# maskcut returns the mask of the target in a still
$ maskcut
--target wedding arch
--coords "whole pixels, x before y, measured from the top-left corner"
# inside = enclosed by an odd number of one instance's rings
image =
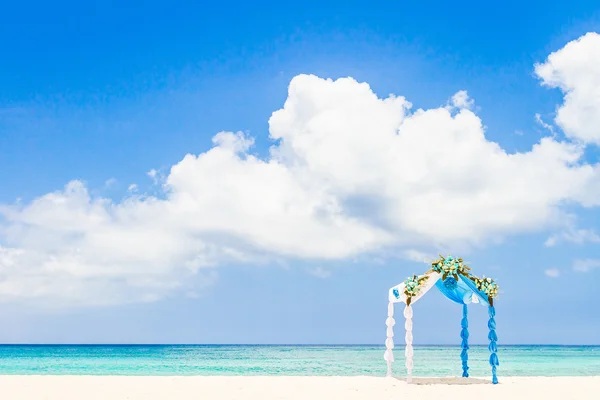
[[[402,283],[393,287],[389,291],[388,317],[386,321],[387,329],[386,349],[384,358],[387,363],[387,376],[392,376],[394,337],[393,326],[395,325],[394,314],[394,303],[405,303],[404,314],[405,320],[405,363],[407,371],[407,381],[412,383],[413,353],[412,319],[413,313],[412,306],[434,286],[445,296],[454,302],[462,305],[463,315],[461,322],[461,354],[463,377],[468,377],[468,352],[469,348],[468,341],[469,336],[467,314],[468,314],[467,305],[471,303],[479,303],[488,307],[489,318],[488,323],[489,332],[488,337],[490,343],[488,347],[490,354],[489,361],[492,371],[492,383],[498,384],[496,372],[499,362],[497,354],[497,340],[494,301],[498,294],[498,285],[490,278],[479,278],[471,274],[470,269],[461,258],[441,257],[432,263],[432,268],[423,275],[409,277]]]

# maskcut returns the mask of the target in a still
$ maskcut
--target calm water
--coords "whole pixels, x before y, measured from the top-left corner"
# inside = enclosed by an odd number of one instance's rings
[[[7,345],[0,347],[0,374],[59,374],[90,375],[322,375],[361,375],[384,376],[386,367],[383,358],[384,347],[378,346],[191,346],[185,345],[171,346],[35,346]],[[500,366],[498,370],[499,376],[549,376],[600,375],[600,346],[504,346],[499,349]],[[460,351],[458,347],[415,347],[414,376],[459,376],[461,371]],[[487,347],[473,346],[470,352],[470,372],[472,376],[489,376],[488,354]],[[403,365],[403,348],[395,348],[394,374],[399,376],[405,373]]]

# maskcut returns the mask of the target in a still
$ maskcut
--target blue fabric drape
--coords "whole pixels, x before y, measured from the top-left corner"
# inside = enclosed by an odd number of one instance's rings
[[[461,328],[462,326],[461,335],[462,341],[461,346],[462,350],[461,352],[461,356],[463,372],[462,377],[469,377],[468,370],[468,348],[469,350],[468,339],[469,335],[468,328],[468,323],[467,316],[468,312],[467,305],[463,303],[463,317],[461,321]]]
[[[497,354],[497,347],[496,343],[498,339],[495,329],[496,329],[496,325],[494,317],[495,315],[495,307],[490,305],[488,310],[489,318],[488,324],[489,332],[488,339],[490,340],[490,344],[488,348],[491,354],[489,360],[492,370],[492,383],[497,385],[498,381],[496,371],[499,362]]]
[[[458,281],[452,277],[447,277],[445,281],[443,281],[440,279],[436,282],[436,286],[444,296],[456,303],[461,304],[465,304],[469,303],[472,291],[459,277]]]
[[[498,338],[496,333],[495,310],[494,306],[490,302],[488,296],[484,293],[478,290],[474,282],[467,278],[460,276],[460,280],[466,284],[477,296],[482,304],[487,304],[489,317],[488,323],[489,333],[488,338],[490,341],[488,348],[491,354],[490,355],[489,361],[492,371],[492,384],[498,384],[497,373],[497,366],[499,366],[499,360],[497,354],[497,343]]]
[[[470,289],[470,292],[472,292],[477,296],[480,301],[481,304],[486,305],[490,305],[489,302],[488,296],[484,293],[478,290],[477,287],[473,281],[460,275],[459,276],[459,282],[464,285]]]
[[[461,356],[463,371],[463,377],[468,377],[468,340],[469,334],[468,330],[467,309],[467,304],[471,302],[471,297],[474,292],[482,305],[487,305],[488,309],[489,319],[488,323],[489,333],[488,338],[490,341],[488,348],[490,352],[489,362],[492,369],[492,383],[497,385],[497,366],[499,366],[499,360],[497,354],[497,340],[495,316],[495,309],[486,294],[478,290],[474,282],[467,278],[460,275],[458,281],[452,277],[448,277],[445,281],[439,280],[436,282],[436,286],[444,296],[456,303],[463,305],[463,318],[461,321],[461,340]]]
[[[471,301],[471,294],[472,292],[469,287],[459,280],[458,281],[452,277],[447,277],[446,281],[439,280],[436,282],[436,286],[444,296],[456,303],[463,305],[463,314],[461,322],[461,352],[460,356],[462,361],[463,377],[468,377],[468,352],[469,348],[468,341],[469,334],[468,327],[468,320],[467,316],[468,312],[467,307],[467,303]]]

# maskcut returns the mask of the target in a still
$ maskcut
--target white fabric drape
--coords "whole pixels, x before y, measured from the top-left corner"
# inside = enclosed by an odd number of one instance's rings
[[[430,290],[441,277],[441,274],[435,272],[431,272],[424,275],[419,276],[420,279],[424,276],[428,276],[428,278],[424,285],[420,288],[419,293],[415,296],[411,298],[411,305],[413,305]],[[392,303],[397,303],[401,302],[406,303],[407,299],[404,293],[405,286],[403,282],[389,289],[388,300]],[[396,289],[400,297],[396,297],[394,293],[394,289]]]
[[[385,343],[386,345],[386,349],[384,357],[387,363],[387,371],[386,376],[391,378],[392,374],[392,363],[394,362],[393,351],[394,346],[393,339],[394,334],[393,329],[394,324],[395,326],[395,321],[393,317],[394,311],[394,305],[391,301],[388,305],[388,317],[386,321],[387,330],[386,333],[387,338]]]
[[[405,364],[407,371],[407,382],[410,383],[412,382],[413,356],[414,353],[412,344],[413,340],[412,333],[412,319],[413,313],[412,306],[407,305],[404,310],[404,315],[406,319],[405,326],[406,331],[405,336],[405,341],[406,345],[405,350]]]
[[[424,285],[420,288],[419,293],[411,298],[411,305],[407,305],[404,310],[405,324],[405,341],[406,345],[405,350],[405,365],[407,369],[407,381],[412,383],[413,357],[414,352],[412,344],[413,342],[412,329],[413,325],[412,320],[413,312],[412,305],[414,304],[430,290],[441,277],[441,273],[431,272],[424,275],[429,277]],[[402,283],[391,288],[388,295],[389,300],[388,307],[388,317],[386,321],[387,330],[386,331],[386,350],[384,355],[384,359],[387,363],[387,372],[386,376],[392,376],[392,364],[394,361],[393,352],[394,344],[393,339],[394,335],[393,328],[395,321],[393,317],[394,311],[394,303],[402,302],[406,304],[407,298],[404,293],[405,285]]]

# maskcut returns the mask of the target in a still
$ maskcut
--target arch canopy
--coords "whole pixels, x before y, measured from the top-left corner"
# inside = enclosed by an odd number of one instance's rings
[[[432,263],[431,269],[422,275],[414,275],[408,278],[403,282],[389,289],[388,297],[389,301],[388,308],[386,350],[384,358],[388,366],[387,376],[392,376],[394,337],[393,328],[396,322],[393,317],[394,313],[394,303],[405,303],[405,308],[403,314],[406,319],[405,326],[405,354],[408,382],[412,382],[413,357],[414,353],[413,349],[412,320],[413,313],[412,304],[416,303],[435,286],[444,296],[457,304],[461,304],[463,310],[461,324],[461,357],[463,373],[462,377],[468,377],[468,351],[469,347],[468,340],[469,334],[467,317],[468,311],[467,304],[477,303],[488,307],[489,318],[488,323],[490,344],[488,348],[490,352],[489,363],[492,369],[492,383],[497,384],[496,368],[499,364],[497,354],[497,342],[494,301],[498,294],[498,287],[492,278],[480,278],[472,274],[469,267],[465,264],[461,258],[441,257]]]
[[[461,258],[446,257],[440,256],[440,259],[432,263],[432,269],[421,275],[414,275],[403,282],[389,289],[388,299],[390,303],[404,303],[408,305],[414,304],[435,286],[445,297],[459,304],[479,303],[485,306],[493,306],[493,300],[497,295],[498,286],[491,278],[479,278],[470,273],[470,268],[464,264]]]

